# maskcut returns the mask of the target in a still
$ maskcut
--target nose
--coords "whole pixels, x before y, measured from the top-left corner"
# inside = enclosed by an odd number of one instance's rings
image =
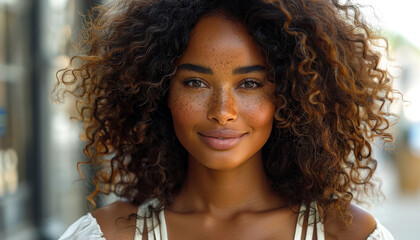
[[[225,125],[226,123],[235,121],[237,118],[237,105],[236,100],[233,94],[230,89],[215,89],[212,93],[209,104],[208,115],[209,120],[217,121],[221,125]]]

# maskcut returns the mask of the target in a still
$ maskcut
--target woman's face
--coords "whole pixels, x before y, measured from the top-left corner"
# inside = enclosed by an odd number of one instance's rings
[[[168,105],[172,114],[175,132],[180,142],[188,152],[190,161],[196,161],[208,168],[219,170],[232,169],[251,159],[261,160],[260,150],[269,137],[271,132],[275,107],[273,102],[274,90],[274,84],[267,80],[267,74],[268,66],[263,55],[251,36],[247,33],[244,24],[227,19],[221,14],[213,14],[201,18],[191,33],[189,43],[182,57],[176,62],[177,71],[173,78],[169,94]]]

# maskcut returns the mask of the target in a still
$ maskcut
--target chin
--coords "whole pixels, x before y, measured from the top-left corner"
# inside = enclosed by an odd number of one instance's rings
[[[222,152],[218,153],[209,154],[203,157],[204,154],[201,155],[201,157],[195,157],[192,155],[190,155],[189,160],[199,164],[206,168],[213,170],[224,171],[239,169],[243,165],[247,164],[251,164],[256,161],[260,161],[262,160],[256,156],[260,156],[259,152],[251,156],[246,156],[233,152],[227,153],[229,152]]]

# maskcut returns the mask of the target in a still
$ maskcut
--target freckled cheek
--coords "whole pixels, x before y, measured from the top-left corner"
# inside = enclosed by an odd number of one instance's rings
[[[272,125],[273,121],[274,112],[275,108],[273,103],[271,101],[264,99],[255,99],[255,100],[244,105],[243,107],[243,111],[245,119],[247,119],[248,125],[252,126],[255,128],[266,128],[271,130]]]
[[[170,104],[169,104],[174,122],[174,124],[181,126],[182,125],[190,125],[195,123],[202,115],[205,104],[202,99],[197,99],[196,97],[190,96],[180,95],[169,98]]]

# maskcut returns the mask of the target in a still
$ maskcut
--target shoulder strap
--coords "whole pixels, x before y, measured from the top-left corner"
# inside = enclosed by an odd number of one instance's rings
[[[325,240],[324,225],[320,220],[319,211],[316,203],[314,202],[313,201],[314,208],[316,212],[316,218],[317,236],[317,240]]]
[[[317,240],[325,240],[324,230],[324,226],[323,225],[319,220],[319,212],[317,206],[315,202],[312,202],[311,204],[308,221],[308,224],[306,232],[305,240],[311,240],[314,232],[314,225],[316,225],[317,231]],[[294,240],[300,240],[302,239],[303,227],[305,216],[306,208],[305,204],[301,204],[299,211],[298,219],[295,230],[295,235]]]
[[[295,229],[294,240],[301,240],[302,238],[303,227],[305,211],[306,211],[306,206],[303,204],[301,204],[299,211],[298,217],[297,219],[297,223]]]
[[[164,214],[164,210],[162,210],[159,214],[160,223],[161,223],[160,227],[160,231],[162,239],[163,240],[168,240],[167,231],[166,223]]]
[[[135,235],[134,240],[142,240],[142,232],[147,231],[148,240],[167,240],[166,222],[164,216],[164,211],[162,211],[158,214],[153,213],[149,210],[149,206],[156,207],[159,203],[157,199],[151,199],[146,201],[138,207],[137,213],[139,217],[136,222],[137,231]]]

